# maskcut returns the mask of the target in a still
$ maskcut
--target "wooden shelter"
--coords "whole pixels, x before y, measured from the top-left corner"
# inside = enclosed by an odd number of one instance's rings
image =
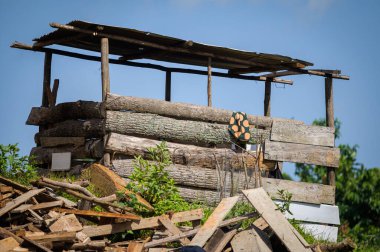
[[[35,135],[36,146],[32,151],[41,165],[50,165],[52,153],[70,152],[73,158],[94,158],[109,166],[113,166],[119,174],[127,178],[133,172],[132,157],[136,155],[146,155],[146,148],[154,146],[161,140],[166,140],[174,163],[167,169],[178,185],[182,196],[189,200],[198,200],[205,199],[209,202],[217,203],[225,193],[239,193],[241,189],[257,186],[257,175],[253,182],[246,178],[256,173],[253,168],[257,166],[262,170],[272,170],[283,162],[306,163],[327,166],[328,185],[321,185],[281,180],[259,176],[264,189],[274,198],[279,198],[277,191],[283,189],[293,193],[293,201],[306,203],[335,205],[335,170],[339,165],[339,149],[334,147],[333,79],[350,79],[338,70],[312,69],[313,63],[279,55],[250,52],[205,44],[132,29],[78,21],[73,21],[67,24],[50,23],[56,30],[35,40],[33,46],[15,42],[11,47],[45,53],[44,75],[41,107],[33,108],[26,123],[40,126],[40,131]],[[251,138],[249,143],[258,146],[256,151],[239,152],[229,148],[235,141],[226,128],[232,111],[212,108],[212,76],[246,80],[262,81],[265,85],[263,116],[247,115],[251,128]],[[299,121],[270,117],[271,82],[292,85],[294,81],[282,79],[283,77],[301,74],[316,75],[324,78],[325,83],[327,127],[308,126]],[[53,54],[101,62],[102,102],[83,101],[55,104],[59,84],[59,80],[55,80],[51,88],[51,63]],[[110,93],[109,64],[148,68],[164,71],[166,75],[165,101],[116,95]],[[171,73],[182,73],[208,76],[207,83],[208,107],[171,102]],[[134,60],[145,59],[202,67],[206,70],[174,67],[136,61]],[[99,52],[101,57],[48,47],[56,45]]]

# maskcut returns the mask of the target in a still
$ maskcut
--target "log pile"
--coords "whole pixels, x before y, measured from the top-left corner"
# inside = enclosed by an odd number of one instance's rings
[[[27,187],[14,182],[0,176],[0,251],[130,251],[134,252],[151,251],[169,251],[182,249],[212,252],[235,251],[337,251],[342,248],[342,244],[329,244],[328,246],[315,244],[310,245],[303,238],[289,223],[285,217],[262,188],[242,190],[245,199],[258,211],[231,218],[225,218],[239,200],[239,196],[223,198],[201,226],[199,221],[204,217],[202,208],[181,212],[174,212],[152,217],[142,217],[134,213],[132,209],[119,204],[114,194],[101,198],[95,196],[85,188],[89,183],[81,181],[71,183],[42,178],[34,183],[34,187]],[[111,240],[112,235],[136,230],[151,230],[151,234],[136,240],[131,236],[115,242]],[[110,183],[109,188],[121,182],[116,175],[110,171],[109,176],[101,186]],[[76,202],[57,196],[62,191],[81,200]],[[245,230],[240,228],[242,221],[253,219],[252,224]],[[352,251],[356,246],[350,242],[348,246],[344,246],[346,251]],[[102,210],[90,210],[93,205],[100,206]],[[108,193],[115,193],[111,189]],[[188,223],[182,227],[181,223]],[[82,204],[85,200],[88,204]]]

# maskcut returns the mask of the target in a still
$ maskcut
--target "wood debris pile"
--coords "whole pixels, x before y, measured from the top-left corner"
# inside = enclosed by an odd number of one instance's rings
[[[223,198],[202,226],[200,221],[204,216],[203,209],[198,209],[174,213],[169,213],[159,216],[144,218],[134,213],[132,209],[118,204],[114,194],[101,198],[95,196],[85,188],[86,182],[69,183],[56,181],[43,177],[31,187],[23,186],[0,176],[0,208],[0,251],[214,251],[320,251],[320,247],[310,246],[302,237],[289,223],[281,212],[277,208],[266,192],[261,188],[242,191],[244,195],[257,211],[233,218],[225,219],[227,215],[239,200],[239,196]],[[145,239],[135,239],[130,237],[117,242],[112,242],[112,235],[138,230],[152,230],[151,235],[147,235]],[[247,230],[239,229],[243,220],[257,218]],[[58,195],[59,191],[79,199],[77,203]],[[108,180],[107,176],[114,176],[113,181],[117,184],[117,175],[110,171],[104,177],[104,181]],[[102,211],[89,210],[94,206],[100,206]],[[101,170],[103,166],[95,165],[94,167]]]

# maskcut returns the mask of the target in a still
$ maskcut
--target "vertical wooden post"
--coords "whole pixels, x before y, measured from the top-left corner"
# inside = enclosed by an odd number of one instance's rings
[[[166,71],[166,76],[165,93],[165,101],[171,101],[171,73],[170,71]]]
[[[50,90],[51,76],[51,70],[52,58],[52,54],[51,52],[47,52],[45,53],[44,66],[43,85],[42,100],[42,107],[47,107],[49,106],[47,90]]]
[[[328,77],[326,78],[325,79],[325,94],[326,114],[326,126],[330,127],[334,127],[334,115],[333,94],[333,83],[332,78]],[[335,168],[329,167],[327,167],[327,181],[329,185],[335,186]]]
[[[271,115],[271,107],[270,103],[271,97],[271,80],[269,79],[268,78],[265,82],[265,89],[264,106],[264,116],[266,116],[270,117]]]
[[[208,60],[208,79],[207,90],[208,102],[208,106],[211,107],[212,105],[212,100],[211,91],[212,93],[211,86],[211,73],[212,75],[211,68],[211,57],[209,57]]]
[[[109,43],[108,38],[101,38],[101,67],[102,87],[102,100],[104,101],[106,97],[106,94],[110,92],[110,85],[109,66]]]

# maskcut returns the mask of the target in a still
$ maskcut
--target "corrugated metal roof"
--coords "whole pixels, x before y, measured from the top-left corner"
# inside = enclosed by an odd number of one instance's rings
[[[35,45],[42,44],[55,44],[93,51],[100,51],[100,34],[109,36],[109,48],[110,54],[118,55],[123,57],[127,60],[138,59],[142,58],[200,66],[207,66],[207,58],[203,54],[208,54],[213,55],[212,62],[213,67],[231,70],[238,69],[250,69],[250,72],[266,72],[282,70],[290,68],[301,68],[314,65],[312,63],[276,54],[257,53],[210,45],[185,40],[144,31],[134,29],[91,23],[77,20],[68,23],[67,26],[78,28],[82,30],[91,31],[91,33],[84,33],[80,31],[60,28],[35,40]],[[164,47],[179,48],[182,50],[166,50],[151,46],[153,43]],[[133,42],[125,41],[119,38],[133,39]],[[134,42],[139,41],[143,43]]]

